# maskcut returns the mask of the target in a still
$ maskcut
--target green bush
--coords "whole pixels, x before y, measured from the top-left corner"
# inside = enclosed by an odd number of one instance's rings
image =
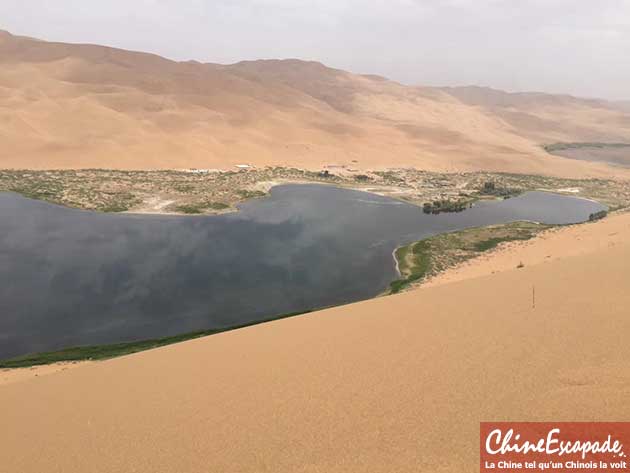
[[[594,213],[591,213],[589,216],[589,221],[594,221],[602,219],[606,217],[608,213],[606,210],[602,210]]]
[[[427,214],[438,214],[444,212],[460,212],[469,208],[472,206],[472,202],[468,200],[458,200],[454,201],[446,199],[441,200],[437,200],[430,203],[423,203],[423,212]]]

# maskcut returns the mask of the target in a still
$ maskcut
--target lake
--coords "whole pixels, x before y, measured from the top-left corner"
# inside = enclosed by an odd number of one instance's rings
[[[321,185],[282,185],[274,188],[269,197],[244,203],[238,212],[216,216],[145,216],[126,214],[102,214],[66,208],[4,192],[0,197],[0,359],[79,345],[111,343],[168,336],[187,332],[233,326],[269,318],[276,315],[353,302],[378,295],[397,277],[392,252],[398,245],[440,233],[471,227],[528,219],[548,223],[574,223],[588,219],[589,214],[605,208],[592,201],[534,191],[509,200],[477,203],[472,209],[459,213],[427,215],[417,206],[367,193]]]
[[[577,160],[595,162],[602,162],[611,165],[625,167],[630,167],[630,145],[600,145],[598,146],[583,146],[574,148],[570,148],[552,151],[551,154]]]

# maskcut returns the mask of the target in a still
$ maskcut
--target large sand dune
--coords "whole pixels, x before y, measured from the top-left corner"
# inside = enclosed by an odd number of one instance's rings
[[[140,472],[317,472],[478,471],[479,422],[483,420],[630,420],[630,372],[629,368],[630,244],[625,236],[630,230],[630,215],[625,214],[593,224],[564,229],[528,244],[520,256],[526,267],[519,269],[504,263],[499,273],[491,274],[492,261],[481,262],[486,269],[468,279],[280,321],[0,386],[0,463],[2,471],[26,473],[135,471]],[[536,305],[532,308],[532,286],[536,287]]]
[[[227,66],[194,62],[176,62],[153,55],[97,46],[45,42],[0,32],[0,168],[229,168],[237,164],[297,166],[314,169],[333,164],[364,168],[413,167],[442,171],[483,169],[583,176],[609,175],[613,172],[603,164],[583,163],[547,155],[539,145],[559,141],[630,141],[630,112],[621,104],[540,94],[512,94],[481,88],[444,89],[406,86],[379,77],[356,75],[314,63],[295,60],[243,62]]]
[[[478,471],[479,422],[483,420],[630,420],[630,343],[630,289],[630,214],[621,214],[597,223],[556,230],[527,243],[518,243],[441,276],[422,289],[213,336],[105,362],[3,373],[0,382],[0,473],[89,472],[315,472]],[[630,141],[630,110],[626,104],[533,93],[513,94],[478,87],[447,89],[404,86],[377,76],[360,76],[304,61],[256,61],[227,65],[175,62],[157,56],[97,46],[52,43],[0,33],[0,168],[228,168],[240,163],[318,168],[334,163],[360,168],[414,167],[444,171],[481,169],[579,176],[604,176],[620,174],[607,166],[549,156],[540,147],[542,142]]]

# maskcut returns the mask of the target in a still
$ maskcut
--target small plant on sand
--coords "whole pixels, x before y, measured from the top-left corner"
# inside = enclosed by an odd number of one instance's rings
[[[223,210],[229,208],[229,205],[222,202],[212,202],[207,206],[213,210]]]
[[[188,214],[200,214],[202,213],[204,208],[202,205],[194,204],[183,204],[185,205],[180,205],[176,207],[175,208],[176,211],[181,213]]]
[[[589,216],[589,221],[594,221],[602,219],[606,217],[608,213],[606,210],[602,210],[594,213],[591,213]]]
[[[267,194],[261,191],[253,191],[242,189],[237,191],[237,194],[244,199],[249,199],[263,197]]]

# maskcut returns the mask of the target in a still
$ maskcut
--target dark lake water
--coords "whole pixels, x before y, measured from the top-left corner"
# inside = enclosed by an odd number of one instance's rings
[[[396,276],[392,252],[398,245],[446,231],[525,219],[551,223],[581,222],[603,207],[594,202],[535,191],[506,201],[481,203],[467,211],[455,214],[425,215],[419,207],[362,192],[317,185],[276,186],[269,197],[244,204],[238,213],[207,217],[178,217],[101,214],[65,208],[9,194],[0,194],[0,358],[87,344],[101,344],[166,336],[199,330],[232,326],[283,314],[370,298],[381,292]]]
[[[596,147],[586,147],[554,151],[550,154],[583,161],[600,162],[606,163],[612,165],[624,167],[630,167],[630,145],[626,146]]]

